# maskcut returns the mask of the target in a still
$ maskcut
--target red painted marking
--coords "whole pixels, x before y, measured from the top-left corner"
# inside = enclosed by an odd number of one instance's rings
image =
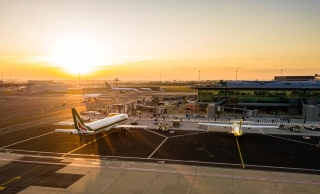
[[[88,131],[88,129],[86,127],[81,124],[82,123],[77,120],[77,122],[79,129],[84,131]]]

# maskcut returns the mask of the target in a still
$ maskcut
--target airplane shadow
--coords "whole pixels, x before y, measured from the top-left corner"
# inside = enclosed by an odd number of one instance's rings
[[[91,150],[92,154],[100,156],[100,157],[113,156],[119,155],[119,150],[121,150],[120,153],[123,153],[123,149],[127,147],[132,147],[131,139],[132,140],[133,139],[132,135],[128,132],[120,130],[114,130],[116,129],[107,132],[103,132],[93,135],[80,135],[79,137],[80,145],[85,147],[82,149],[86,149]]]

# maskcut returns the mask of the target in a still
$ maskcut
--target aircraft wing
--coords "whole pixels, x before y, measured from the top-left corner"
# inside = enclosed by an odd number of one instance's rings
[[[274,128],[278,129],[279,127],[279,125],[265,125],[254,124],[250,125],[241,125],[242,128]]]
[[[72,129],[55,129],[54,132],[65,133],[69,133],[69,134],[74,132],[76,130]]]
[[[248,125],[250,124],[244,124],[246,125],[241,125],[242,128],[274,128],[278,129],[279,127],[279,125],[268,125],[254,124]],[[226,127],[232,127],[233,125],[234,124],[226,123],[228,124],[216,123],[197,123],[200,125],[211,126]]]
[[[198,125],[212,126],[225,127],[232,127],[233,124],[227,123],[228,124],[216,123],[198,123]]]
[[[147,126],[141,125],[118,125],[114,126],[114,128],[147,128]]]
[[[74,122],[70,122],[66,121],[64,122],[58,122],[57,125],[71,125],[69,126],[74,125]]]

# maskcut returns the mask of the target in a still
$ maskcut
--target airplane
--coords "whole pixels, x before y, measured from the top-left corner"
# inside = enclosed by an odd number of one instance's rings
[[[204,126],[208,127],[209,126],[229,127],[233,128],[232,129],[228,134],[231,134],[235,136],[235,137],[239,137],[245,134],[242,129],[243,128],[249,128],[247,129],[254,128],[273,128],[278,129],[279,127],[279,125],[246,125],[242,125],[243,120],[241,118],[239,124],[236,122],[232,124],[227,124],[209,123],[198,123],[199,128],[204,128]]]
[[[120,87],[114,88],[110,86],[107,82],[105,82],[107,89],[109,89],[122,92],[123,93],[128,92],[139,93],[139,90],[135,88],[130,88]]]
[[[95,99],[97,102],[98,97],[99,97],[103,94],[85,94],[83,97],[84,101],[91,101],[91,99]]]
[[[145,91],[154,91],[150,88],[140,88],[140,90]]]
[[[198,100],[193,101],[191,100],[187,100],[188,103],[196,103],[197,101]]]
[[[130,132],[129,128],[147,128],[147,126],[137,125],[124,125],[119,123],[125,123],[128,119],[128,115],[126,114],[115,114],[112,116],[99,120],[89,123],[85,124],[82,120],[75,108],[71,108],[74,124],[75,129],[55,129],[54,132],[58,132],[65,133],[80,135],[92,135],[97,134],[104,131],[108,131],[112,129],[122,129],[123,131]]]

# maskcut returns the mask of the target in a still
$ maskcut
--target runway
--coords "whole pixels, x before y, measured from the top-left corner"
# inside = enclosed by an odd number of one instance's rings
[[[57,127],[55,123],[71,117],[70,108],[44,114],[38,114],[27,117],[17,118],[0,122],[0,153],[19,154],[19,159],[10,160],[0,157],[2,161],[6,161],[5,165],[0,165],[0,183],[5,183],[9,177],[23,176],[23,179],[15,180],[9,183],[3,193],[14,193],[22,190],[30,186],[47,186],[59,188],[66,188],[80,179],[82,175],[69,174],[57,175],[56,172],[69,164],[68,159],[97,159],[106,161],[145,162],[157,164],[162,163],[176,165],[183,165],[209,167],[217,167],[248,170],[258,170],[282,172],[314,174],[320,174],[320,148],[316,146],[320,140],[320,136],[314,136],[310,139],[304,139],[298,135],[275,135],[264,132],[259,134],[249,133],[245,136],[240,138],[233,137],[224,132],[191,131],[186,129],[191,123],[184,122],[180,130],[175,130],[174,134],[153,130],[154,126],[151,121],[144,121],[149,127],[145,129],[131,129],[128,134],[122,131],[107,131],[94,136],[82,136],[53,132]]]

